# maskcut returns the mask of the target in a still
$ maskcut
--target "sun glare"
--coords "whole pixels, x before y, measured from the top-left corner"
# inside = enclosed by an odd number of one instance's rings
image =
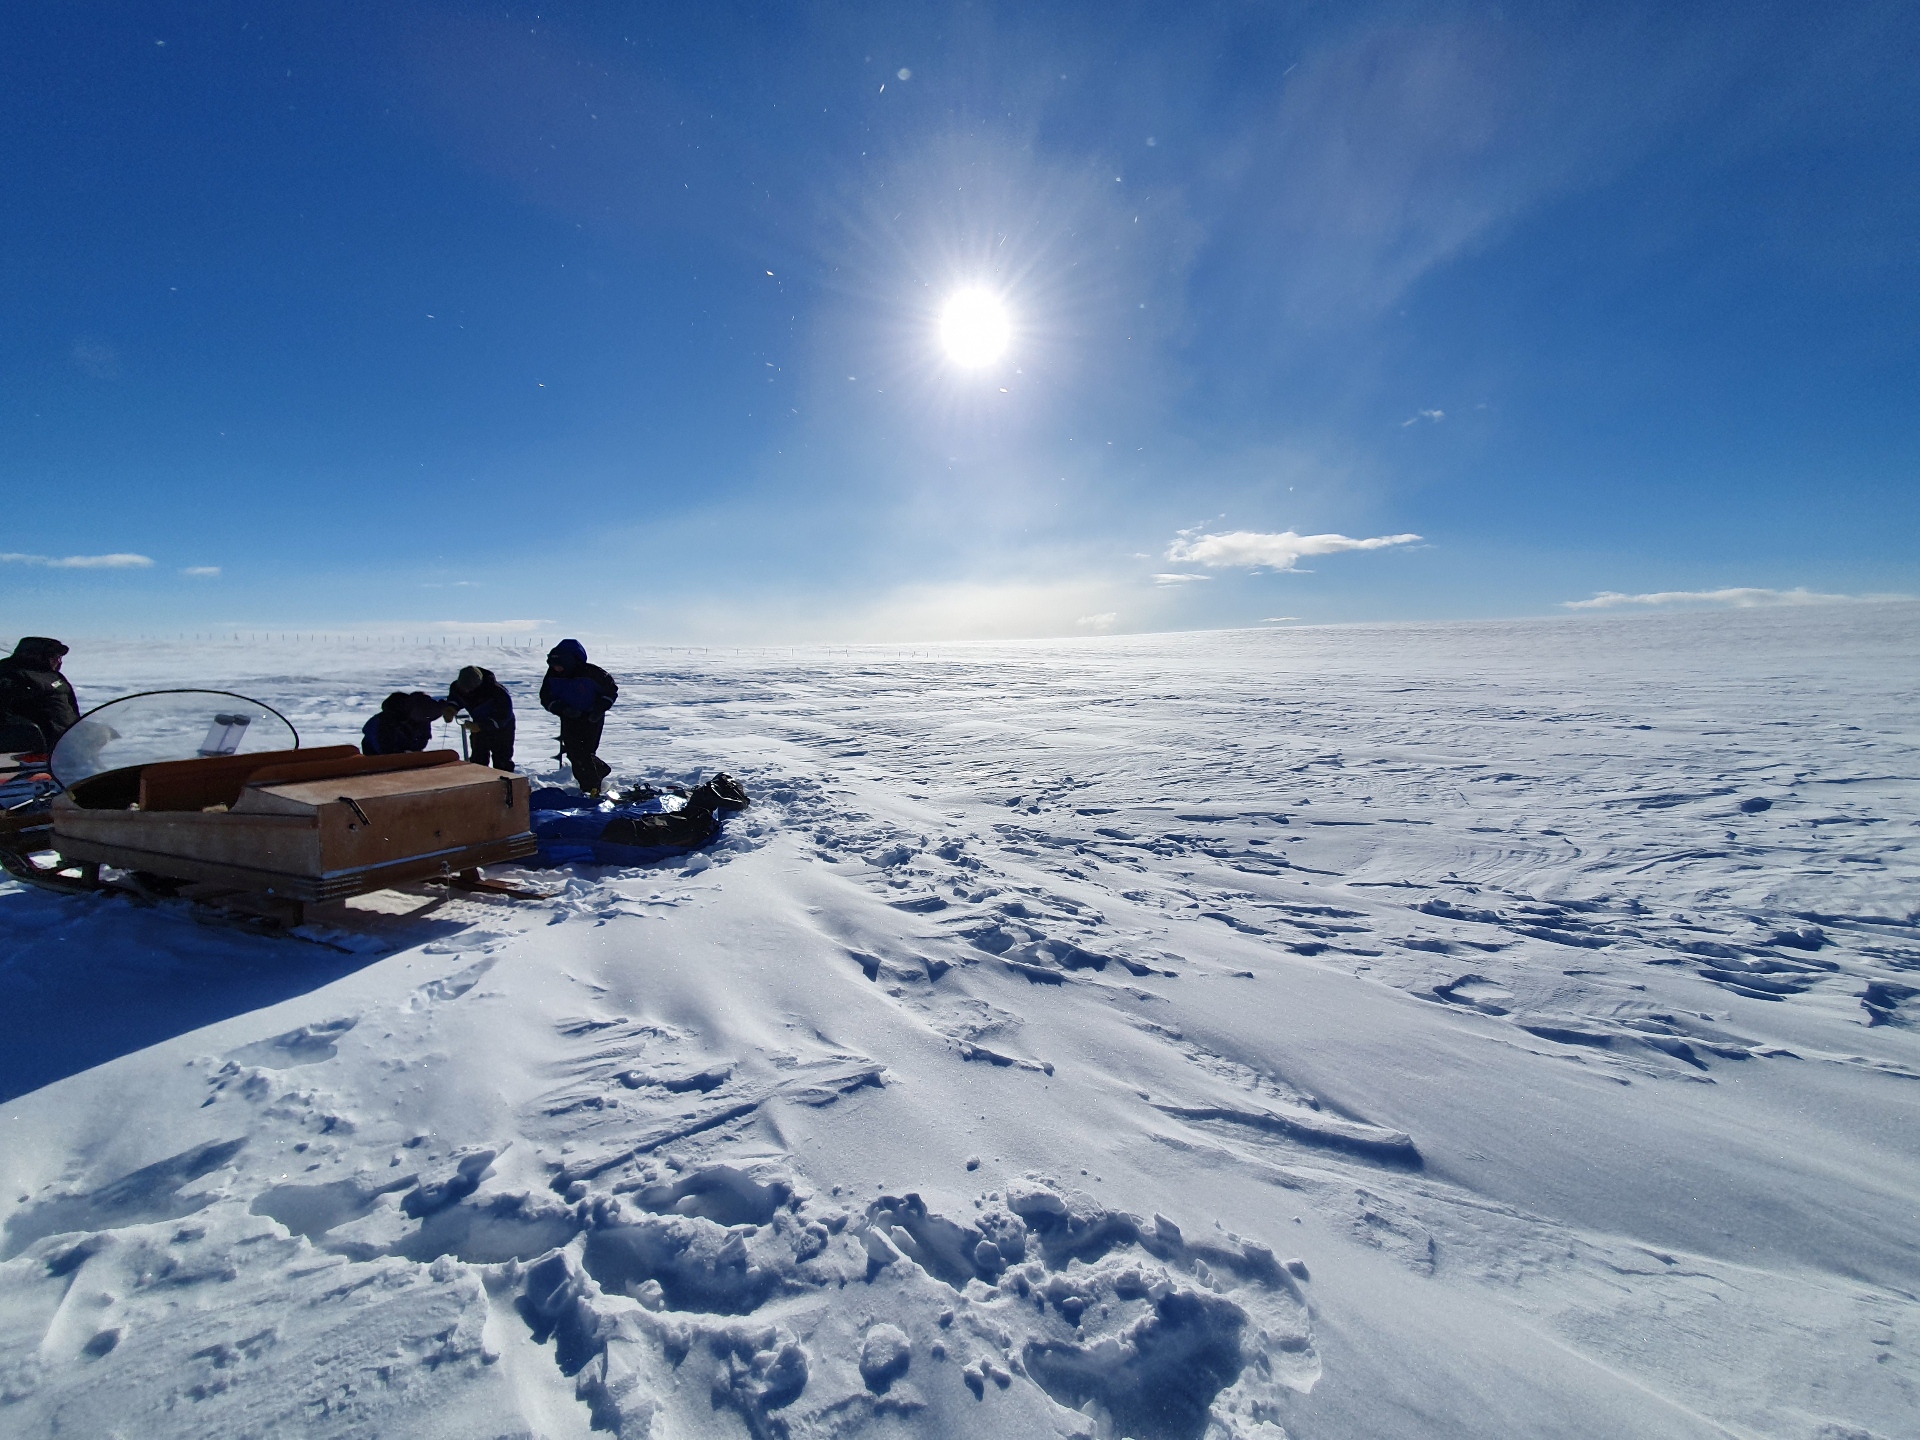
[[[998,299],[984,289],[968,288],[953,295],[942,310],[939,329],[941,342],[950,360],[964,368],[977,368],[991,363],[1004,353],[1011,338],[1011,321],[1005,308]]]

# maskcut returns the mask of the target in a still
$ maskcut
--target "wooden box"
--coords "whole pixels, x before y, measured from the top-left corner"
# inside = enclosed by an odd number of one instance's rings
[[[408,881],[441,877],[534,854],[538,847],[529,825],[528,778],[464,762],[450,751],[365,758],[344,746],[158,763],[94,776],[54,800],[51,842],[63,858],[195,881],[214,882],[308,903],[335,900]]]

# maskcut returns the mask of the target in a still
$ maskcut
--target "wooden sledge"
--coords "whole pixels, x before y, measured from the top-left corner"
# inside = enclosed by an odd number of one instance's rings
[[[57,888],[98,889],[101,865],[176,882],[169,890],[220,905],[244,900],[297,924],[305,908],[410,882],[437,881],[493,893],[534,894],[480,878],[479,867],[524,858],[538,851],[529,823],[529,779],[462,761],[453,751],[366,757],[347,745],[150,763],[105,772],[78,782],[52,801],[43,843],[61,858],[56,871],[34,866]]]

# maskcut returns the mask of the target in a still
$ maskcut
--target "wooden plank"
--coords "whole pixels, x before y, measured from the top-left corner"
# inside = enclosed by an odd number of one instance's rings
[[[460,762],[458,754],[451,750],[369,756],[360,755],[349,747],[328,747],[347,750],[347,754],[337,757],[276,764],[253,773],[248,783],[258,785],[274,785],[377,773],[407,771]]]
[[[77,842],[129,848],[148,855],[169,854],[197,862],[318,875],[324,868],[319,820],[315,814],[252,816],[218,813],[84,809],[62,796],[53,807],[53,845],[64,854]],[[158,873],[180,873],[146,865],[135,868],[158,869]]]
[[[246,825],[274,826],[312,829],[318,825],[316,813],[310,809],[293,812],[262,814],[222,811],[170,811],[150,812],[133,809],[100,810],[79,806],[65,796],[55,797],[50,813],[62,833],[81,833],[92,826],[119,827],[114,833],[126,833],[128,828],[162,833],[171,828],[201,829],[210,828],[217,830],[234,828],[233,814],[239,813]]]
[[[143,811],[198,811],[210,805],[235,803],[247,778],[258,770],[296,760],[326,760],[356,754],[352,746],[332,746],[309,750],[284,750],[151,763],[140,768],[138,803]]]
[[[254,891],[310,902],[333,900],[485,865],[502,863],[537,853],[538,841],[531,833],[453,848],[431,855],[417,855],[393,862],[324,875],[286,873],[254,866],[218,862],[85,839],[61,840],[59,847],[63,860],[107,865],[190,880],[224,883],[235,889]]]
[[[297,780],[282,782],[260,781],[250,785],[236,810],[250,812],[282,811],[291,806],[316,807],[335,802],[343,795],[362,803],[398,796],[429,795],[472,787],[490,792],[496,808],[513,808],[518,797],[531,794],[527,777],[491,769],[455,758],[425,769],[342,776],[337,779]]]

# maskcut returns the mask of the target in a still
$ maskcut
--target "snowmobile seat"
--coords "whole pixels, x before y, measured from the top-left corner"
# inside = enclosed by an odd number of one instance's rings
[[[354,747],[342,745],[315,749],[271,751],[151,763],[138,768],[138,804],[141,811],[200,811],[215,805],[230,805],[239,799],[245,784],[256,772],[295,760],[326,759],[357,754]]]
[[[9,717],[0,720],[0,754],[26,753],[45,754],[48,748],[46,741],[38,725],[29,720]]]

